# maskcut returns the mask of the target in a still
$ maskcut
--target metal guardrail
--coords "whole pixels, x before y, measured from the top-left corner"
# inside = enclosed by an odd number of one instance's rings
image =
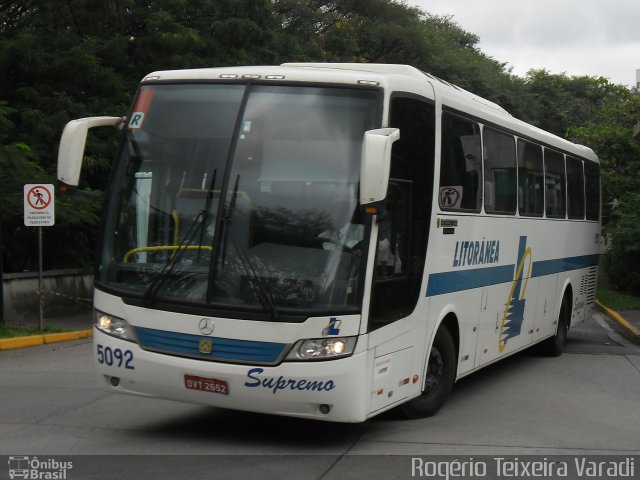
[[[40,308],[46,306],[48,316],[55,316],[59,314],[69,306],[76,309],[79,304],[84,308],[90,308],[92,299],[93,275],[82,269],[62,269],[58,270],[43,271],[41,284],[38,280],[38,272],[28,272],[6,273],[2,275],[3,310],[2,315],[5,323],[12,324],[31,323],[35,315],[39,315]],[[71,304],[75,304],[75,308]]]

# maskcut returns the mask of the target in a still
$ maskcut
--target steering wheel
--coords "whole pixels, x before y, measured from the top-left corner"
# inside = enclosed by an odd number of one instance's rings
[[[314,246],[322,247],[326,243],[330,244],[337,248],[339,248],[344,252],[350,253],[356,255],[361,250],[363,242],[362,240],[358,241],[357,243],[350,247],[347,245],[338,243],[335,238],[330,238],[317,236],[309,238],[309,243],[314,244]]]

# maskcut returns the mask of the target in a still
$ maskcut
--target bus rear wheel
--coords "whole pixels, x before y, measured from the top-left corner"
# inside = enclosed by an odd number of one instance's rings
[[[565,295],[562,302],[561,308],[559,313],[556,334],[544,341],[543,346],[544,353],[549,356],[556,357],[561,355],[567,342],[568,330],[570,321],[569,319],[570,305],[568,297]]]
[[[420,418],[432,416],[440,409],[447,399],[454,384],[457,366],[457,354],[454,341],[448,329],[443,325],[438,330],[432,346],[426,371],[425,386],[421,395],[403,404],[399,408],[403,415],[409,418]]]

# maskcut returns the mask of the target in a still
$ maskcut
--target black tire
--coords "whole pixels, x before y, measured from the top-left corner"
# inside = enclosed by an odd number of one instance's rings
[[[555,335],[544,341],[542,345],[543,351],[547,356],[556,357],[561,355],[566,344],[570,321],[569,317],[570,313],[570,302],[566,294],[563,299],[560,311],[558,317],[558,323]]]
[[[425,388],[421,395],[399,406],[401,413],[408,418],[422,418],[432,416],[440,409],[447,399],[454,384],[457,368],[457,353],[454,341],[448,329],[443,325],[438,330],[432,347],[426,373]]]

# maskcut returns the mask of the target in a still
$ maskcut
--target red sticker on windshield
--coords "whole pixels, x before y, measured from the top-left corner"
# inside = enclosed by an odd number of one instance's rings
[[[154,88],[143,88],[140,92],[128,125],[128,129],[138,129],[142,128],[145,116],[147,113],[150,107],[156,92]]]

